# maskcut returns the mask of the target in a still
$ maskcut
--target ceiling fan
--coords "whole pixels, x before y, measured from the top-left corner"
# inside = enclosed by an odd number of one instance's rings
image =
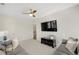
[[[29,9],[30,12],[25,13],[27,12],[23,13],[24,14],[28,14],[29,16],[36,17],[36,15],[35,15],[37,11],[38,10]]]

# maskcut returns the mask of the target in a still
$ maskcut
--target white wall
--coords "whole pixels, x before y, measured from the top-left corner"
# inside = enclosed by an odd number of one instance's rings
[[[33,28],[32,27],[33,23],[31,19],[24,19],[20,17],[16,18],[18,17],[5,16],[0,16],[0,31],[8,31],[10,33],[14,33],[19,40],[32,39],[33,35],[32,36],[33,32]]]
[[[69,8],[65,10],[63,10],[59,12],[57,12],[53,14],[47,16],[39,19],[35,21],[38,23],[36,23],[37,25],[37,38],[40,42],[41,37],[49,35],[55,35],[56,36],[58,45],[59,45],[59,44],[63,38],[74,37],[79,39],[79,5],[76,5],[76,6]],[[51,21],[49,20],[57,20],[57,27],[58,31],[56,32],[42,32],[41,29],[41,22],[47,21]]]

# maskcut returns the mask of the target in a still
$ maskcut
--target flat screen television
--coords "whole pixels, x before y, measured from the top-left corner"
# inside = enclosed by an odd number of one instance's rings
[[[50,31],[57,32],[57,21],[55,20],[51,21],[49,21],[41,23],[41,30],[44,31]]]

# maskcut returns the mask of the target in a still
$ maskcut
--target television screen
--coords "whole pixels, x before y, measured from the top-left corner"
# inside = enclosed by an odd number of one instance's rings
[[[55,31],[56,33],[57,29],[57,21],[55,20],[51,21],[41,23],[41,30],[44,31]]]

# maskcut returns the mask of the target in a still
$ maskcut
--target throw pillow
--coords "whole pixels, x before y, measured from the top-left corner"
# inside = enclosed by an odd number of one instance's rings
[[[67,44],[67,40],[65,39],[63,39],[62,42],[62,44]]]
[[[77,41],[72,40],[68,40],[68,41],[65,47],[72,53],[74,53],[75,50],[77,46]]]

